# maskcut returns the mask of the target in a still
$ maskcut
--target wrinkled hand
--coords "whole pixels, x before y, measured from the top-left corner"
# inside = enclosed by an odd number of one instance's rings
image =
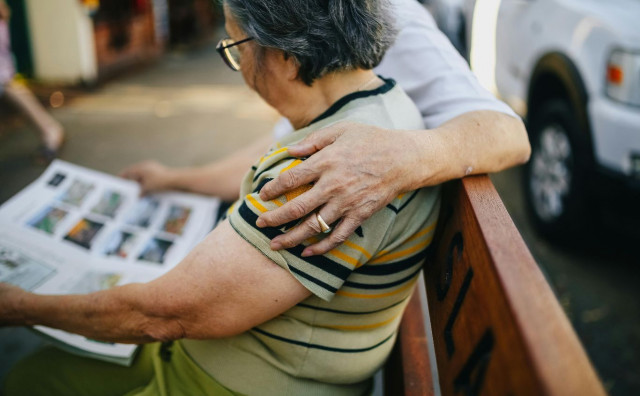
[[[306,220],[287,233],[274,238],[271,243],[272,250],[293,247],[321,231],[315,215],[316,210],[326,222],[335,226],[329,236],[323,240],[306,248],[303,252],[303,256],[323,254],[344,242],[363,222],[388,204],[400,193],[416,189],[412,170],[418,166],[421,155],[415,143],[413,131],[392,131],[366,125],[351,123],[339,123],[313,133],[297,145],[289,148],[289,154],[300,157],[311,156],[303,163],[283,173],[262,188],[259,196],[264,200],[275,199],[285,192],[313,182],[313,188],[274,210],[261,214],[257,224],[261,227],[270,226],[275,227],[306,216]]]
[[[171,169],[163,165],[156,161],[145,161],[130,166],[124,169],[120,174],[121,177],[136,181],[140,184],[142,191],[142,195],[150,192],[169,189],[171,186]]]
[[[5,326],[18,325],[22,324],[18,320],[23,314],[17,310],[19,300],[27,293],[18,287],[5,283],[0,282],[0,327]]]

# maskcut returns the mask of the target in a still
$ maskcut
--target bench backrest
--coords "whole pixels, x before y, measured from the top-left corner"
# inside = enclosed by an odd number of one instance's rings
[[[440,219],[430,254],[425,264],[424,273],[440,386],[443,395],[605,395],[604,390],[575,333],[548,284],[509,216],[489,178],[485,176],[477,176],[445,184]],[[385,369],[385,390],[388,395],[431,395],[433,389],[427,343],[419,297],[415,294],[403,318],[394,351]]]

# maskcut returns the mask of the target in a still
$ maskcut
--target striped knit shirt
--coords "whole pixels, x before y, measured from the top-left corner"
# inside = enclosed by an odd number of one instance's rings
[[[281,139],[269,152],[259,159],[245,177],[241,189],[241,198],[229,211],[229,220],[235,231],[262,253],[287,271],[312,292],[311,296],[283,314],[240,335],[224,339],[200,341],[184,340],[183,345],[193,359],[223,385],[234,391],[251,395],[353,395],[367,393],[372,375],[383,364],[393,345],[401,316],[419,275],[427,248],[432,240],[439,208],[439,187],[425,188],[400,195],[388,205],[365,222],[344,244],[321,256],[300,257],[304,247],[317,239],[284,251],[271,251],[269,241],[296,224],[288,224],[280,228],[258,228],[255,223],[261,213],[277,208],[309,188],[302,188],[267,202],[260,200],[259,191],[264,184],[286,170],[299,165],[301,160],[289,156],[287,147],[301,140],[313,131],[339,121],[348,120],[393,129],[422,129],[422,117],[411,101],[393,80],[385,80],[385,84],[378,89],[353,93],[343,97],[307,127]]]

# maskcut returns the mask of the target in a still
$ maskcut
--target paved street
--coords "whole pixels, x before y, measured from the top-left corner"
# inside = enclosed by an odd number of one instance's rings
[[[61,154],[62,159],[110,173],[116,173],[126,165],[147,158],[157,158],[170,165],[188,165],[201,164],[229,153],[246,141],[268,132],[276,118],[275,113],[264,105],[257,96],[243,86],[241,76],[226,69],[213,49],[213,44],[188,53],[170,53],[153,66],[121,77],[90,92],[77,92],[67,95],[67,103],[51,112],[67,128],[68,140]],[[519,188],[519,169],[494,176],[494,180],[514,220],[556,292],[602,378],[612,395],[640,394],[640,287],[640,272],[637,255],[633,255],[629,244],[605,232],[582,244],[580,249],[569,250],[556,248],[536,237],[526,220]],[[0,116],[0,203],[4,201],[35,179],[46,167],[34,163],[33,158],[38,142],[34,128],[16,114],[6,114],[6,104],[2,104]],[[1,329],[0,334],[0,381],[14,361],[41,343],[40,339],[23,329]]]

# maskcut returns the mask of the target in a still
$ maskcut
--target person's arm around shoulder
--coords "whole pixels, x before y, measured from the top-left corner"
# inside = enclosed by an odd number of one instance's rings
[[[314,188],[278,209],[262,214],[259,224],[263,226],[280,226],[317,209],[328,223],[340,222],[325,240],[307,248],[305,254],[323,254],[343,242],[362,222],[381,209],[400,193],[470,175],[500,171],[527,161],[531,152],[525,126],[511,109],[482,88],[464,60],[437,28],[433,19],[416,1],[397,0],[392,2],[396,9],[399,35],[375,71],[396,80],[417,106],[428,129],[420,131],[394,131],[357,124],[342,124],[318,131],[289,151],[294,156],[311,156],[304,164],[281,175],[262,189],[261,199],[273,199],[285,191],[315,181]],[[315,233],[310,220],[290,232],[273,240],[271,246],[274,250],[297,245]]]
[[[525,128],[521,120],[495,111],[478,111],[461,115],[434,130],[394,131],[360,124],[342,123],[313,133],[299,144],[289,149],[290,154],[296,156],[311,156],[304,163],[285,172],[262,188],[260,195],[263,200],[273,199],[287,191],[309,183],[315,183],[313,188],[277,209],[262,214],[258,221],[258,226],[277,226],[292,221],[320,208],[323,219],[329,224],[339,222],[328,238],[306,248],[305,255],[323,254],[342,243],[367,219],[394,199],[398,194],[469,175],[496,172],[527,161],[531,152]],[[314,225],[307,220],[286,234],[273,239],[271,245],[274,250],[295,246],[316,233]]]
[[[89,338],[112,342],[139,343],[187,338],[201,339],[226,337],[241,333],[282,313],[309,296],[310,292],[286,270],[280,267],[254,248],[233,230],[226,220],[213,231],[173,270],[156,280],[146,284],[132,284],[86,295],[72,295],[54,296],[33,294],[0,282],[0,325],[44,325],[83,335]]]

